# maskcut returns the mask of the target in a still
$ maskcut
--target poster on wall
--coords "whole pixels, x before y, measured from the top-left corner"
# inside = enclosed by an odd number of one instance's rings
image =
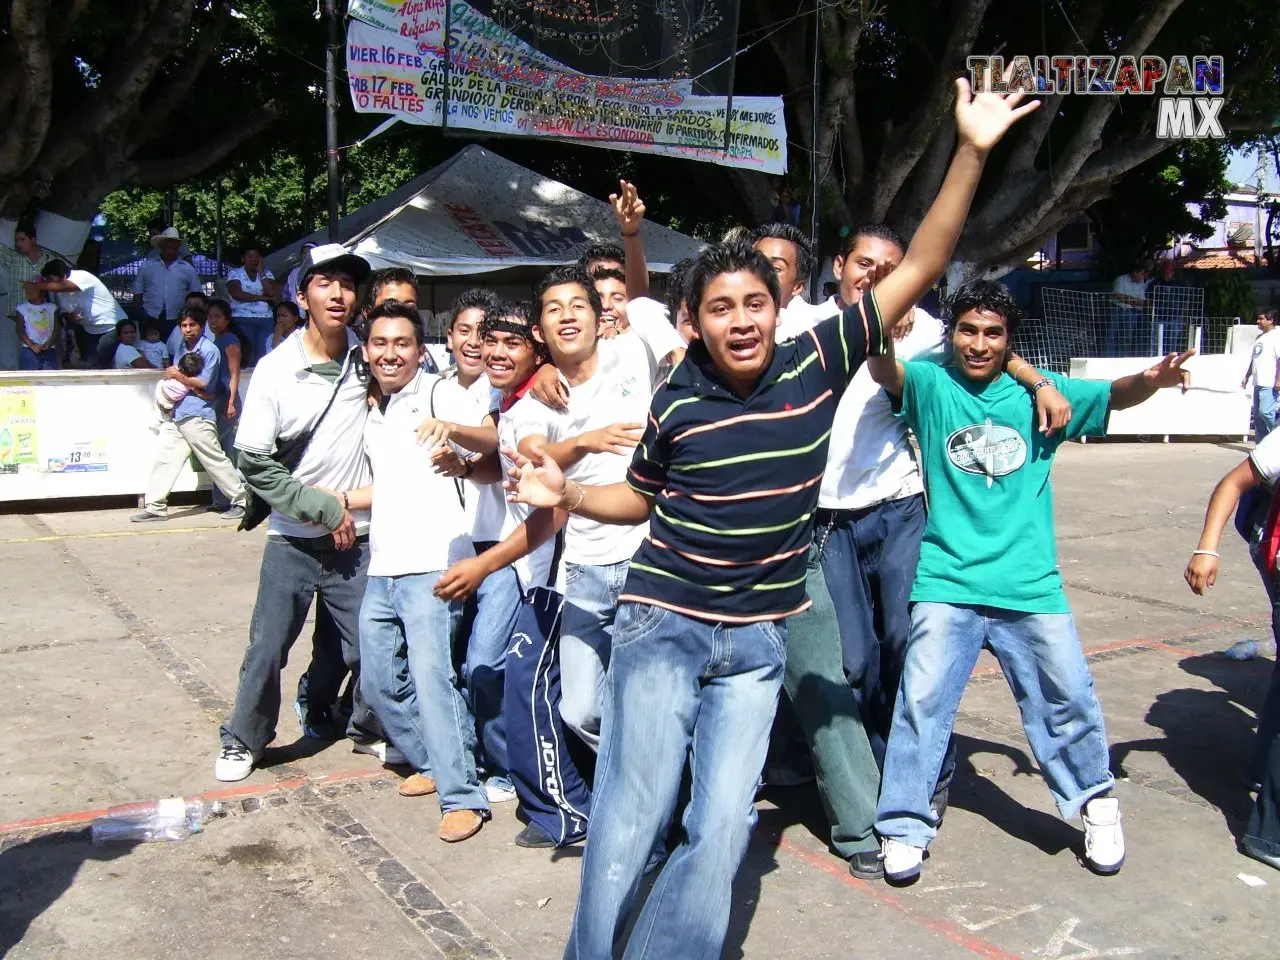
[[[15,473],[23,465],[36,465],[38,461],[35,393],[32,387],[16,386],[12,387],[0,387],[0,473]]]
[[[742,97],[733,99],[728,153],[725,149],[726,97],[694,95],[688,82],[641,80],[580,74],[543,55],[465,3],[457,0],[449,10],[448,126],[505,135],[538,137],[699,160],[779,175],[786,171],[786,132],[782,100],[778,97]],[[352,102],[357,112],[394,115],[406,123],[441,126],[445,119],[445,37],[446,0],[417,0],[399,4],[368,2],[354,4],[347,35],[347,68]]]

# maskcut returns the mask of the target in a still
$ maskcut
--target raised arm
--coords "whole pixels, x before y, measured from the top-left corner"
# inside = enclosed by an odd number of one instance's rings
[[[590,453],[615,453],[621,455],[629,455],[640,440],[643,432],[643,423],[618,423],[557,442],[552,442],[544,435],[528,435],[519,441],[518,450],[524,457],[532,459],[538,449],[542,450],[563,470],[569,469]]]
[[[641,232],[641,228],[646,209],[634,185],[626,181],[620,181],[620,193],[611,194],[609,199],[620,228],[625,256],[626,291],[628,300],[647,295],[649,290],[649,279]]]
[[[1039,106],[1037,99],[1018,106],[1023,97],[1022,91],[1006,94],[987,92],[972,95],[967,78],[956,79],[956,125],[959,142],[940,192],[918,228],[900,265],[876,287],[875,293],[885,330],[889,331],[920,299],[944,273],[962,229],[989,152],[1013,123]]]

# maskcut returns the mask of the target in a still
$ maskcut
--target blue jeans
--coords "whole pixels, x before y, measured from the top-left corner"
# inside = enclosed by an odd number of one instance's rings
[[[628,560],[606,565],[566,564],[566,590],[562,614],[560,643],[561,695],[560,713],[564,723],[594,750],[599,750],[599,737],[605,692],[605,678],[609,663],[618,599],[626,580],[630,564]]]
[[[255,363],[269,351],[270,339],[274,330],[274,316],[254,317],[238,316],[233,318],[249,342],[249,350]]]
[[[59,366],[56,343],[51,343],[43,350],[37,353],[25,344],[21,345],[19,355],[19,369],[25,371],[59,370]]]
[[[1280,731],[1280,666],[1274,666],[1267,694],[1258,716],[1255,753],[1248,770],[1248,780],[1260,784],[1266,776],[1269,752]],[[1275,576],[1268,572],[1259,554],[1257,544],[1250,546],[1251,555],[1261,577],[1271,604],[1271,616],[1273,636],[1277,641],[1280,650],[1280,584]],[[1276,663],[1280,665],[1280,654],[1276,654]]]
[[[1276,428],[1277,416],[1277,394],[1273,387],[1260,387],[1255,387],[1254,412],[1255,441],[1259,442]]]
[[[290,650],[301,632],[314,598],[317,605],[313,648],[340,651],[342,661],[355,677],[359,675],[359,612],[366,585],[369,556],[368,536],[358,538],[354,547],[343,551],[334,550],[332,535],[314,538],[266,537],[257,597],[252,617],[249,645],[243,658],[233,714],[221,728],[221,742],[228,747],[238,742],[258,754],[275,738],[281,700],[280,676]],[[346,734],[355,741],[381,740],[382,730],[357,688]]]
[[[460,689],[453,665],[452,638],[462,612],[462,603],[439,600],[432,591],[442,572],[369,577],[360,613],[361,692],[378,717],[388,737],[417,771],[429,771],[435,780],[442,811],[468,809],[488,812],[490,808],[476,771],[474,722]],[[406,664],[411,683],[403,682]]]
[[[819,511],[815,538],[822,550],[822,567],[828,591],[834,604],[843,651],[844,668],[862,716],[863,723],[878,765],[882,768],[910,631],[909,597],[915,578],[926,519],[923,495],[915,495],[879,504],[859,511]],[[949,785],[955,766],[954,743],[949,743],[937,786]]]
[[[687,758],[692,768],[691,798],[682,818],[687,838],[664,863],[631,934],[623,957],[674,959],[719,957],[727,929],[733,879],[744,856],[755,819],[754,796],[783,675],[786,626],[782,621],[734,625],[699,621],[650,605],[623,601],[616,613],[591,819],[573,928],[565,953],[566,960],[608,960],[626,925],[649,854],[673,813]]]
[[[487,775],[505,776],[509,769],[506,728],[503,712],[506,659],[522,600],[518,579],[513,567],[507,565],[484,579],[475,596],[476,607],[462,669],[464,686],[470,709],[473,715]],[[477,553],[482,553],[481,544],[477,544]]]
[[[879,835],[925,848],[937,833],[929,802],[961,699],[984,642],[993,649],[1018,705],[1029,744],[1063,819],[1075,816],[1089,798],[1110,790],[1113,785],[1101,708],[1094,692],[1093,682],[1070,614],[1031,614],[988,607],[919,602],[912,606],[911,633],[885,761],[876,827]]]
[[[1107,351],[1105,355],[1112,357],[1143,357],[1148,355],[1150,351],[1149,336],[1149,327],[1144,338],[1145,316],[1144,311],[1134,308],[1114,306],[1110,309],[1109,322],[1106,333]]]

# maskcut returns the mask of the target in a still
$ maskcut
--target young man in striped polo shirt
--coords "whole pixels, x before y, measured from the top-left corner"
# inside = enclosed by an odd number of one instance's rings
[[[773,344],[781,291],[769,261],[748,243],[719,244],[702,252],[690,278],[688,300],[698,338],[654,399],[647,428],[625,483],[592,488],[566,479],[542,449],[530,461],[515,454],[514,497],[532,506],[559,507],[602,523],[650,523],[650,534],[634,556],[615,620],[590,837],[582,868],[580,896],[566,958],[609,959],[627,921],[649,852],[674,810],[686,758],[692,763],[692,796],[683,820],[687,838],[667,859],[633,928],[630,954],[672,959],[719,956],[728,924],[732,882],[755,822],[754,792],[783,675],[785,619],[806,609],[805,576],[814,515],[836,403],[866,356],[883,348],[884,334],[943,273],[960,232],[988,152],[1012,122],[1036,104],[1015,108],[1021,95],[971,94],[961,79],[955,118],[960,143],[943,186],[901,265],[869,296],[784,347]]]

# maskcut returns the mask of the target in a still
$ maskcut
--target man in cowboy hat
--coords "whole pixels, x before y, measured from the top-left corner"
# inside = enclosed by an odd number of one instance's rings
[[[167,337],[175,325],[187,295],[193,292],[202,292],[202,286],[195,268],[181,256],[183,241],[176,227],[170,226],[150,237],[150,244],[159,256],[148,256],[140,266],[134,282],[135,307],[140,308],[141,319],[155,324],[160,330],[163,337]]]

